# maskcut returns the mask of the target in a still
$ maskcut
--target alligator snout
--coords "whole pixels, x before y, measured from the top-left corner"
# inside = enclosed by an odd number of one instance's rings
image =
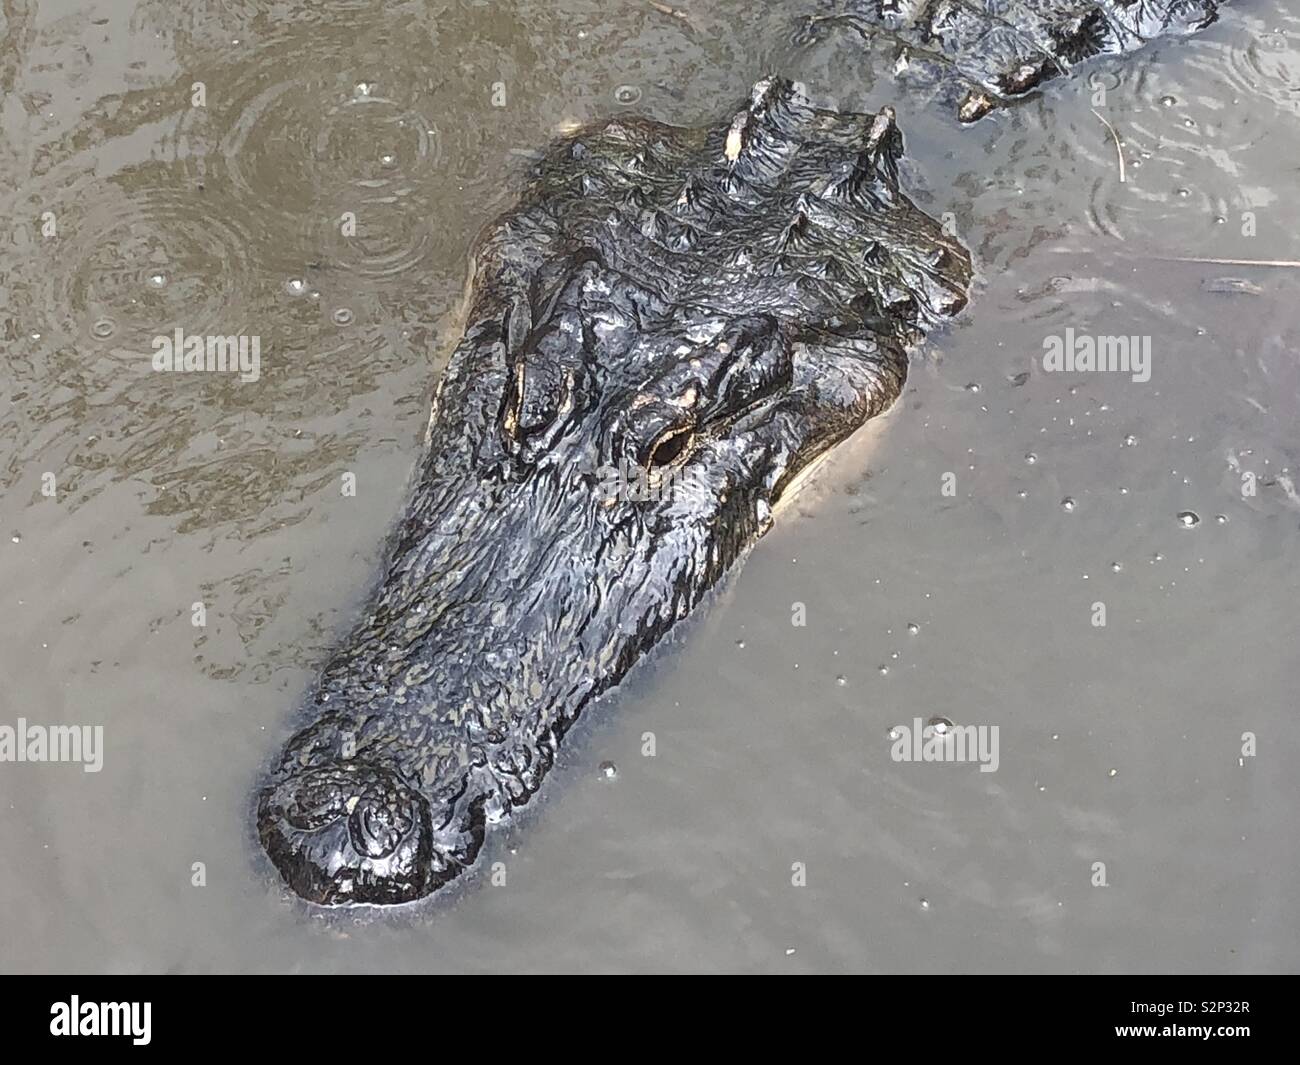
[[[401,782],[393,772],[363,764],[345,763],[307,770],[266,788],[259,798],[258,831],[265,849],[292,890],[309,901],[327,905],[354,903],[397,904],[421,897],[452,876],[459,865],[435,839],[429,806],[425,798]]]

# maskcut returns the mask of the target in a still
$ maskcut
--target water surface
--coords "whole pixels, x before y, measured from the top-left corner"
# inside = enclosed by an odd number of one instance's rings
[[[1287,901],[1300,894],[1295,726],[1299,270],[1169,261],[1174,258],[1297,259],[1296,160],[1300,136],[1300,19],[1277,0],[1240,3],[1196,40],[1163,44],[969,129],[956,129],[927,99],[900,94],[851,35],[792,46],[795,1],[690,0],[679,19],[638,0],[386,2],[9,0],[0,14],[0,406],[0,722],[103,724],[105,767],[0,764],[0,965],[12,971],[1294,971],[1300,948]],[[250,802],[259,771],[289,733],[295,706],[372,583],[419,447],[433,384],[455,334],[469,248],[478,229],[510,202],[531,159],[563,125],[634,109],[681,125],[718,120],[768,71],[800,76],[821,101],[860,109],[895,103],[908,142],[907,186],[927,211],[950,215],[981,270],[970,312],[918,354],[904,400],[878,426],[841,448],[712,603],[574,732],[539,799],[488,845],[477,872],[416,913],[365,920],[289,903],[254,843]],[[999,771],[891,761],[889,728],[934,716],[1001,728]],[[151,372],[150,341],[174,330],[261,336],[260,380]],[[1042,372],[1043,340],[1065,331],[1152,338],[1152,376]]]

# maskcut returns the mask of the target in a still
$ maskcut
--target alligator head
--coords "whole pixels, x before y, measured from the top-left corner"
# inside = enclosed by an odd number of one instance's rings
[[[521,203],[482,235],[471,280],[468,325],[437,389],[424,457],[380,587],[358,627],[325,667],[309,709],[313,720],[293,736],[260,796],[257,827],[265,848],[293,891],[316,904],[401,903],[430,893],[472,864],[489,827],[529,800],[555,759],[562,737],[588,702],[619,681],[771,524],[773,506],[809,462],[891,404],[904,384],[908,349],[930,325],[963,307],[971,272],[968,253],[898,190],[901,138],[889,108],[874,116],[817,110],[796,83],[768,78],[732,120],[716,129],[692,130],[621,118],[562,141],[540,165]]]

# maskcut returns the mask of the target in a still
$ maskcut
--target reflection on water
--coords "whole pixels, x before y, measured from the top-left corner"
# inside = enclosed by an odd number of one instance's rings
[[[29,859],[4,875],[6,968],[978,968],[1294,968],[1282,904],[1297,887],[1296,844],[1255,845],[1295,812],[1281,771],[1237,765],[1234,739],[1247,728],[1272,737],[1271,767],[1288,764],[1297,526],[1298,271],[1170,259],[1295,259],[1294,148],[1300,141],[1300,19],[1278,0],[1236,4],[1208,34],[1117,61],[967,130],[895,89],[852,34],[793,44],[795,1],[696,0],[678,18],[637,0],[386,2],[12,0],[0,17],[0,286],[0,587],[10,619],[0,717],[106,725],[105,771],[83,781],[49,767],[0,766],[0,845]],[[509,890],[472,880],[419,922],[328,928],[283,901],[249,841],[248,795],[262,761],[278,749],[293,706],[370,581],[418,448],[442,351],[454,333],[470,244],[556,129],[632,107],[683,125],[714,118],[772,68],[804,78],[824,100],[862,109],[895,103],[909,148],[907,183],[926,210],[951,214],[983,275],[967,319],[918,358],[907,395],[867,451],[846,448],[690,634],[578,734],[536,811],[489,856],[511,868]],[[986,777],[902,771],[886,759],[889,727],[941,711],[955,721],[1003,723],[1002,768]],[[1042,340],[1065,330],[1152,337],[1153,380],[1043,373]],[[152,339],[180,327],[188,334],[259,337],[261,375],[152,373]],[[1120,871],[1104,902],[1089,893],[1086,869],[1102,854]],[[1102,632],[1076,622],[1101,598],[1115,620]],[[809,888],[789,888],[790,862],[809,862]],[[791,630],[791,601],[808,604],[810,626]],[[639,756],[644,730],[659,734],[659,756]],[[194,861],[209,869],[206,888],[190,886]]]

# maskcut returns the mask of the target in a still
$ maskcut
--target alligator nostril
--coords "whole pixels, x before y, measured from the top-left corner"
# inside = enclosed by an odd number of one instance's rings
[[[308,831],[321,829],[345,816],[349,809],[345,793],[335,779],[310,777],[301,781],[298,786],[283,786],[276,790],[275,798],[279,801],[285,820],[295,828]]]
[[[362,801],[356,804],[349,819],[349,826],[352,842],[358,851],[372,858],[384,858],[394,853],[413,826],[414,819],[401,810],[382,802]]]

